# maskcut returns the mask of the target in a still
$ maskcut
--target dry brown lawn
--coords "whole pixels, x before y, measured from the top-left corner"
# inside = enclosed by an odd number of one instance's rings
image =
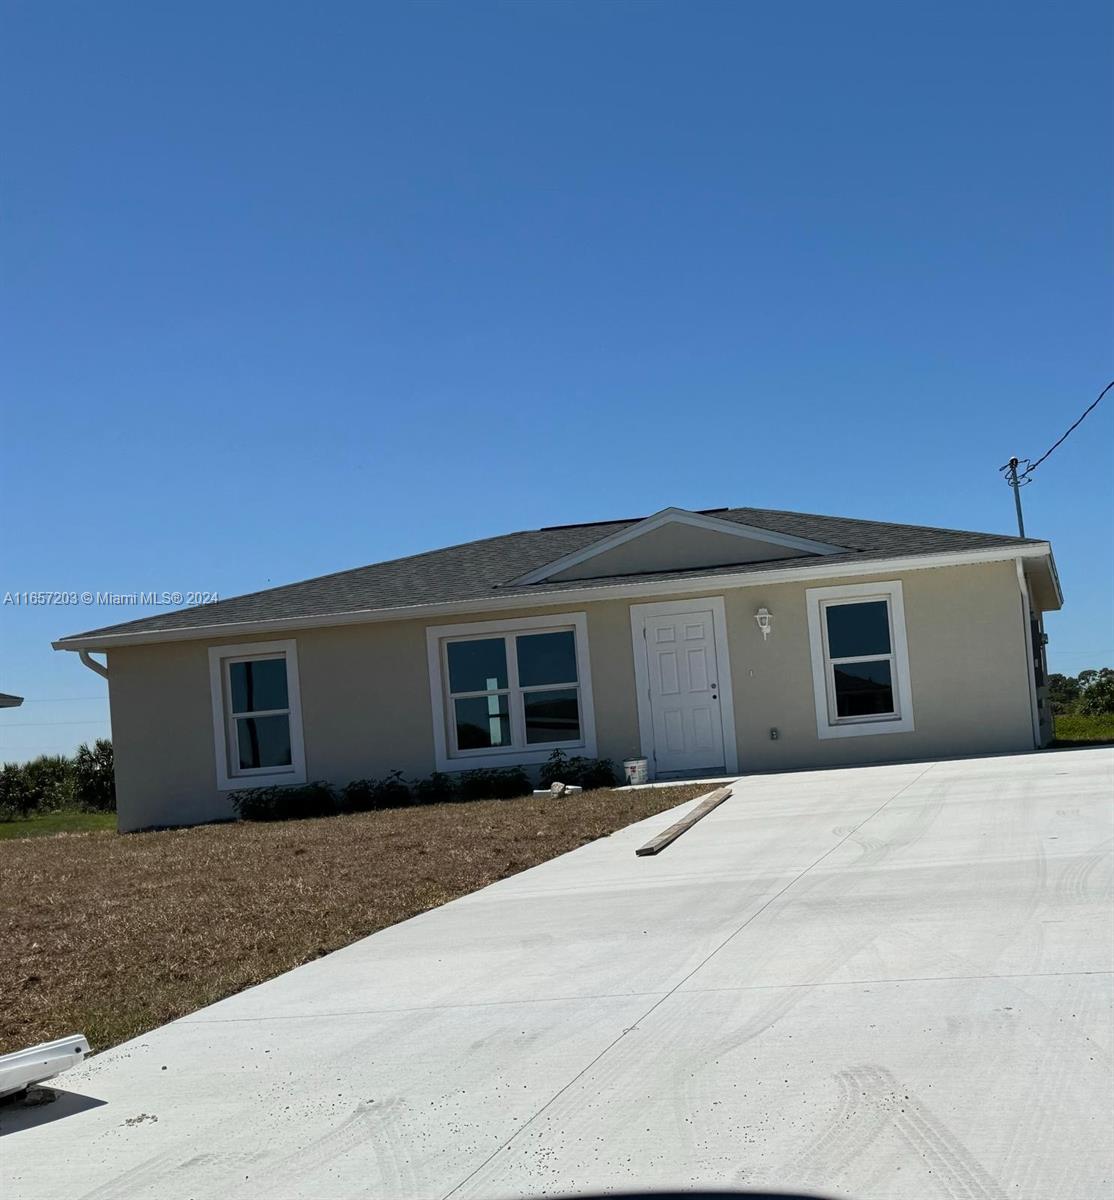
[[[630,791],[597,790],[566,799],[535,798],[439,805],[275,824],[227,824],[127,835],[96,832],[0,841],[0,1053],[74,1032],[84,1032],[95,1049],[103,1049],[382,929],[706,792],[706,786]]]

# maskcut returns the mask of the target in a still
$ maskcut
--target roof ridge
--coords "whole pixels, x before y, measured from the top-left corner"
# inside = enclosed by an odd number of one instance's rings
[[[859,524],[901,529],[927,530],[937,532],[963,534],[972,536],[993,537],[1020,543],[1038,543],[1048,541],[1044,538],[1020,537],[1009,534],[1002,534],[984,530],[964,529],[949,526],[927,525],[905,522],[899,522],[832,514],[825,514],[795,510],[787,510],[745,506],[726,510],[730,512],[749,512],[814,518],[826,521],[847,521]]]
[[[669,508],[652,513],[633,517],[618,518],[606,520],[580,522],[543,526],[528,532],[548,532],[579,528],[588,528],[612,525],[627,525],[638,524],[660,514],[661,512],[674,510],[686,512],[698,515],[712,515],[732,511],[729,505],[703,509],[685,509],[679,506],[670,506]]]

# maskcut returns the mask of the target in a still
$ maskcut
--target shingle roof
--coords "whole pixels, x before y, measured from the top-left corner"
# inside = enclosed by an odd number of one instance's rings
[[[517,532],[383,562],[227,599],[213,604],[165,613],[67,636],[62,643],[102,635],[149,634],[245,623],[329,617],[333,615],[491,598],[493,609],[506,597],[631,582],[631,576],[519,585],[509,583],[526,573],[638,523],[635,519]],[[713,510],[716,518],[843,547],[841,552],[823,556],[824,565],[1016,546],[1045,544],[1037,539],[754,508]],[[746,564],[747,573],[813,567],[818,560],[812,555]],[[739,572],[738,565],[639,575],[632,579],[651,581]]]

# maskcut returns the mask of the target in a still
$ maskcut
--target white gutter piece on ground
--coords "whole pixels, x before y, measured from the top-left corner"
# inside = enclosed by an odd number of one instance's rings
[[[83,1035],[75,1034],[64,1038],[36,1045],[20,1051],[0,1056],[0,1098],[20,1092],[31,1085],[43,1082],[81,1063],[90,1051],[89,1043]]]

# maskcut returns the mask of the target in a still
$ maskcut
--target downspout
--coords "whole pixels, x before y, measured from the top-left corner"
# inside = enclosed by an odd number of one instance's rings
[[[78,651],[80,662],[88,668],[107,680],[109,675],[107,665],[100,662],[92,658],[91,654],[88,650],[82,649]]]
[[[1026,650],[1026,674],[1028,685],[1034,749],[1039,749],[1041,745],[1040,718],[1037,703],[1035,672],[1034,664],[1035,660],[1032,634],[1030,597],[1024,571],[1023,561],[1019,556],[1015,562],[1021,601],[1024,638]]]

